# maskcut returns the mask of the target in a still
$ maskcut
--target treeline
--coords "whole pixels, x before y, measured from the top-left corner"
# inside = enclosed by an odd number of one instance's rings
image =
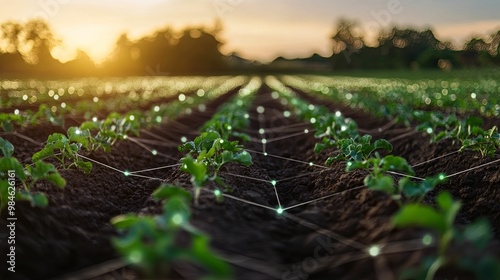
[[[197,74],[215,74],[228,69],[230,62],[219,50],[222,44],[218,38],[221,28],[220,23],[216,22],[212,28],[188,28],[177,32],[168,27],[136,41],[129,40],[127,34],[123,34],[118,38],[114,50],[106,61],[97,67],[86,53],[80,50],[74,60],[65,63],[53,58],[51,51],[61,43],[55,37],[48,24],[40,20],[32,20],[24,24],[13,22],[7,22],[0,25],[0,76],[35,76],[58,77],[85,76],[119,76],[142,75],[174,75]]]
[[[468,39],[462,47],[455,47],[449,42],[443,42],[436,38],[432,30],[419,30],[395,27],[379,32],[375,46],[369,46],[365,40],[366,35],[359,31],[363,29],[354,21],[343,19],[339,21],[332,37],[333,45],[333,54],[331,58],[334,69],[370,69],[439,68],[443,69],[477,67],[485,67],[500,66],[500,31],[496,32],[484,37],[475,37]]]
[[[375,43],[367,44],[366,35],[360,32],[361,28],[356,22],[344,19],[339,21],[331,38],[333,43],[333,53],[331,57],[323,57],[316,55],[303,59],[278,59],[268,65],[256,64],[235,55],[225,56],[219,51],[223,43],[220,39],[222,25],[217,20],[212,27],[197,27],[176,31],[167,27],[132,42],[125,33],[118,37],[114,50],[105,62],[97,67],[87,54],[80,50],[74,60],[64,63],[52,57],[52,51],[61,44],[45,21],[35,19],[25,23],[7,22],[0,25],[0,76],[55,77],[92,76],[169,75],[211,74],[280,71],[324,71],[330,69],[400,69],[434,68],[449,69],[456,68],[500,66],[500,31],[487,36],[470,38],[463,46],[457,47],[448,42],[439,41],[431,30],[419,30],[395,27],[380,31]]]

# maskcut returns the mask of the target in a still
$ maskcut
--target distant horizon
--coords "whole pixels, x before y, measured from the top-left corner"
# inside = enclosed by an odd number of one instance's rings
[[[484,0],[474,2],[463,0],[434,2],[430,0],[419,1],[403,0],[362,0],[352,3],[346,0],[335,1],[313,0],[306,3],[298,0],[275,0],[271,2],[260,0],[148,0],[138,3],[133,0],[110,0],[103,2],[96,0],[21,0],[2,8],[0,12],[0,23],[11,21],[25,22],[28,18],[37,17],[45,18],[56,36],[65,45],[53,51],[54,57],[62,61],[68,61],[75,57],[77,47],[82,49],[97,63],[102,63],[112,53],[115,42],[121,34],[127,33],[131,41],[141,38],[167,26],[171,26],[177,30],[187,27],[204,26],[212,26],[217,18],[221,20],[223,27],[220,39],[225,43],[221,50],[225,55],[236,53],[245,59],[268,63],[278,57],[291,58],[306,58],[315,53],[328,57],[332,54],[330,37],[339,18],[358,20],[367,35],[368,42],[373,41],[373,32],[380,28],[386,29],[393,26],[414,28],[419,30],[431,28],[439,40],[452,42],[455,48],[460,48],[467,38],[474,36],[482,36],[500,30],[500,3],[494,3]]]

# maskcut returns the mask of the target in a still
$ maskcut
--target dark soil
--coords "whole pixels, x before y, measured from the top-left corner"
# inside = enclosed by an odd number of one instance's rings
[[[420,229],[396,230],[389,222],[399,206],[385,194],[362,188],[364,175],[361,171],[345,173],[345,163],[339,162],[328,168],[310,166],[309,161],[320,166],[333,151],[314,154],[313,149],[316,140],[312,132],[304,133],[304,129],[312,129],[309,125],[292,118],[284,118],[282,112],[286,109],[263,88],[252,106],[250,113],[251,124],[247,132],[256,140],[243,144],[252,153],[254,165],[248,167],[229,165],[220,172],[226,183],[233,187],[232,196],[277,209],[280,202],[283,208],[292,207],[280,215],[274,211],[228,198],[219,204],[209,192],[202,193],[199,207],[193,206],[192,224],[211,235],[213,248],[229,262],[233,264],[236,279],[393,279],[407,268],[415,266],[426,256],[434,255],[436,247],[425,248],[419,241],[425,232]],[[47,193],[51,204],[46,209],[32,208],[28,203],[18,202],[16,208],[16,274],[8,273],[3,269],[0,279],[48,279],[60,277],[69,279],[143,279],[130,268],[109,270],[90,276],[94,272],[107,267],[108,261],[118,259],[109,240],[117,234],[108,221],[115,216],[131,212],[142,213],[157,213],[161,206],[149,197],[162,181],[187,185],[190,179],[176,167],[140,173],[151,178],[127,177],[102,165],[95,164],[91,175],[86,175],[74,169],[60,171],[68,183],[64,191],[43,183],[36,186],[37,190]],[[232,96],[232,92],[207,105],[206,112],[196,112],[152,129],[141,135],[141,139],[159,140],[150,133],[164,138],[165,146],[149,145],[159,151],[156,157],[133,141],[121,141],[114,146],[111,153],[97,152],[87,157],[121,170],[140,170],[175,164],[182,155],[175,148],[183,135],[191,139],[196,135],[196,129],[208,120],[217,107]],[[460,226],[467,224],[479,217],[487,217],[498,239],[500,235],[500,163],[493,164],[456,175],[426,197],[425,201],[432,204],[438,191],[447,190],[464,203],[456,223]],[[393,139],[394,154],[403,156],[413,165],[457,151],[459,147],[449,142],[430,144],[429,139],[419,134],[398,137],[412,130],[397,125],[387,126],[389,121],[375,118],[366,113],[306,96],[312,103],[327,105],[332,111],[339,110],[345,115],[353,118],[362,130],[373,130],[376,138]],[[500,158],[497,153],[494,158],[482,158],[477,153],[467,152],[453,154],[415,167],[416,176],[423,177],[440,173],[453,174]],[[30,156],[42,147],[11,134],[4,137],[13,143],[16,148],[15,156],[24,163],[30,163]],[[63,128],[41,125],[18,132],[40,142],[45,141],[50,133],[61,132]],[[172,279],[192,279],[200,275],[198,269],[182,263],[173,265]],[[439,279],[474,279],[471,274],[452,267],[440,272]],[[0,228],[1,251],[6,252],[6,238],[5,213],[2,213]],[[382,245],[382,255],[373,259],[365,249],[372,244]],[[259,116],[255,109],[262,105],[266,112]],[[496,240],[490,248],[495,254],[499,252]],[[278,200],[270,180],[276,180]],[[269,139],[264,152],[261,137]],[[320,198],[320,200],[295,207],[292,206]],[[292,133],[298,136],[277,140]],[[286,160],[273,156],[295,159],[301,162]],[[262,128],[266,130],[263,136],[257,132]],[[91,269],[84,268],[99,265]]]

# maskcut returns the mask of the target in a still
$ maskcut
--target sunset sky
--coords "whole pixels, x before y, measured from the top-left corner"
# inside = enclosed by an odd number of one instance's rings
[[[500,29],[500,1],[482,0],[330,0],[79,0],[15,0],[3,5],[0,10],[0,23],[8,20],[25,21],[32,17],[42,17],[47,19],[57,37],[64,42],[65,47],[58,49],[55,55],[64,60],[70,58],[76,48],[81,48],[97,61],[103,61],[111,51],[118,36],[124,32],[128,32],[131,39],[136,39],[166,25],[182,28],[187,25],[212,24],[218,16],[225,26],[221,37],[226,43],[223,49],[224,53],[237,52],[245,58],[268,61],[280,55],[290,57],[298,56],[303,57],[315,52],[329,56],[331,47],[329,37],[332,33],[335,22],[341,17],[358,20],[368,34],[377,28],[390,26],[394,24],[419,28],[432,27],[440,39],[449,40],[457,44],[462,43],[465,38],[473,34],[487,34]]]

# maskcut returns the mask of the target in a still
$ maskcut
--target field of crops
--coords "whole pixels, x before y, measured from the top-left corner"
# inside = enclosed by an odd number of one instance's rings
[[[500,279],[500,70],[489,70],[427,77],[419,75],[397,78],[302,75],[190,77],[147,77],[50,81],[30,80],[0,80],[0,197],[1,209],[0,246],[4,262],[17,273],[1,275],[1,279],[404,279]]]

